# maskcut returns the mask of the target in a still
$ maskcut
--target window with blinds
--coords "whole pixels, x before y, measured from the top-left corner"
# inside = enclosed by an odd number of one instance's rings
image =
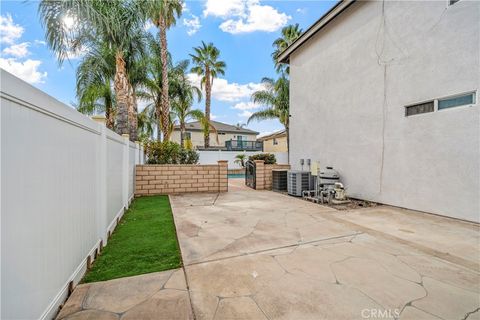
[[[434,110],[434,101],[428,101],[430,102],[426,102],[409,106],[405,107],[405,116],[410,116],[424,113],[433,112]]]

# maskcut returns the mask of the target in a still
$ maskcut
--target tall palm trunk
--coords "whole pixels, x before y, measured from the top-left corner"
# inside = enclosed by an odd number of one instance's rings
[[[131,84],[132,83],[128,83],[129,92],[128,101],[128,108],[129,126],[129,130],[130,140],[132,141],[136,141],[138,140],[137,133],[138,122],[137,117],[137,111],[136,98],[134,89]]]
[[[104,98],[105,100],[105,113],[106,123],[106,127],[112,130],[114,129],[114,120],[113,107],[111,97],[108,93]]]
[[[162,101],[162,111],[163,115],[169,115],[170,111],[169,100],[169,91],[168,74],[167,47],[167,43],[166,26],[164,17],[160,14],[159,23],[161,48],[162,79],[162,95],[161,93]],[[169,116],[164,116],[162,120],[162,128],[164,142],[169,140]]]
[[[121,135],[124,134],[129,134],[128,113],[128,84],[125,61],[124,61],[122,52],[116,52],[116,71],[114,79],[114,85],[117,102],[117,119],[116,132]]]
[[[186,130],[186,128],[185,121],[183,120],[181,121],[180,122],[180,129],[181,139],[180,137],[181,142],[181,146],[184,147],[185,147],[184,142],[185,139],[184,138]]]
[[[210,70],[208,66],[207,65],[205,79],[206,79],[205,84],[206,97],[205,116],[208,123],[210,123],[210,117],[211,97],[211,82]],[[208,149],[210,145],[210,141],[209,128],[208,125],[204,132],[204,147]]]
[[[162,108],[161,99],[160,101],[156,101],[155,106],[157,121],[157,141],[162,141],[161,137],[162,131],[162,126],[163,128],[162,121]]]

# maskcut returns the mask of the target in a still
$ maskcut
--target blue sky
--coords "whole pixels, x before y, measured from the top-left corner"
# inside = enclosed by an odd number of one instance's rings
[[[198,46],[202,41],[214,43],[221,50],[221,59],[227,63],[226,75],[214,81],[212,107],[213,120],[234,124],[245,123],[251,113],[263,107],[251,103],[250,94],[259,88],[262,77],[276,77],[271,56],[272,42],[278,37],[283,26],[294,23],[299,23],[300,27],[305,30],[330,8],[337,1],[270,1],[248,0],[206,0],[204,1],[187,1],[182,17],[177,21],[177,25],[168,32],[169,49],[175,61],[186,59],[194,46]],[[13,73],[56,98],[70,105],[75,99],[75,69],[81,56],[74,58],[59,66],[54,56],[44,43],[44,31],[40,25],[37,13],[38,1],[5,1],[1,0],[1,36],[0,67]],[[269,133],[283,128],[277,120],[250,123],[248,127],[261,133]],[[204,109],[204,102],[194,104],[195,108]],[[152,26],[150,32],[157,32]],[[192,81],[198,81],[192,74]]]

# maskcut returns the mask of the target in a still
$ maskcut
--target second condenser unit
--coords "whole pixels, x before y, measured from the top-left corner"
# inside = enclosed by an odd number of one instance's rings
[[[310,189],[311,179],[311,175],[309,171],[289,170],[287,174],[288,194],[294,196],[302,196],[302,192]]]

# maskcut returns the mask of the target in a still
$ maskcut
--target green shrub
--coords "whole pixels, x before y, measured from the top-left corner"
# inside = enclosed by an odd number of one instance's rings
[[[154,141],[148,141],[145,145],[145,154],[147,159],[146,164],[196,164],[199,158],[199,154],[194,150],[188,150],[183,148],[177,143],[169,141],[164,142]]]
[[[258,154],[250,156],[249,159],[250,160],[254,161],[255,160],[264,160],[264,163],[267,164],[276,164],[276,159],[274,154],[266,153],[261,153],[263,154]]]

